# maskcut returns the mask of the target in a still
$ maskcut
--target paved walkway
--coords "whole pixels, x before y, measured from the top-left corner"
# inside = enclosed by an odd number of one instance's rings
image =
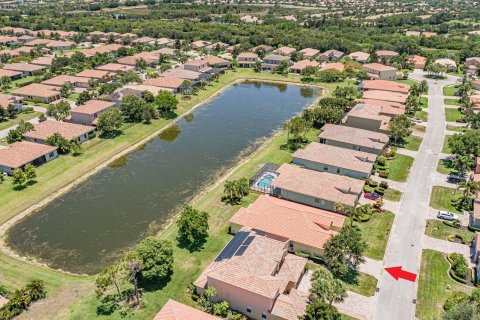
[[[350,316],[360,320],[366,320],[370,319],[372,312],[375,300],[374,296],[367,297],[347,290],[348,296],[343,303],[334,303],[334,306],[342,313]]]
[[[427,129],[422,144],[411,169],[403,196],[399,204],[399,209],[395,217],[386,251],[384,262],[384,267],[402,266],[404,270],[419,274],[425,227],[431,190],[434,183],[439,154],[442,148],[446,125],[443,104],[443,86],[456,83],[456,77],[449,76],[447,79],[438,81],[427,79],[429,90],[428,98],[429,102],[428,107],[429,116]],[[379,320],[403,320],[415,318],[415,308],[414,299],[416,299],[417,283],[401,280],[397,281],[386,272],[382,271],[378,285],[380,291],[376,294],[372,319]],[[414,80],[421,81],[425,79],[421,70],[415,70],[410,76]]]
[[[398,155],[399,154],[410,156],[415,158],[417,156],[418,152],[419,151],[414,151],[403,148],[398,148],[397,151]]]
[[[379,278],[383,268],[383,262],[380,260],[376,260],[369,258],[365,258],[366,262],[363,264],[361,264],[359,270],[364,273],[368,274],[375,277],[375,278]]]
[[[13,125],[15,126],[12,126],[2,130],[0,130],[0,140],[5,138],[8,134],[9,131],[14,129],[18,126],[17,125]],[[48,110],[44,107],[36,106],[33,106],[34,111],[45,113]],[[35,125],[36,124],[38,124],[38,117],[27,121]]]
[[[444,253],[448,254],[449,253],[461,253],[465,258],[471,267],[476,266],[471,262],[471,258],[472,252],[470,246],[467,244],[463,244],[440,239],[434,238],[428,236],[424,236],[423,249],[430,249]]]

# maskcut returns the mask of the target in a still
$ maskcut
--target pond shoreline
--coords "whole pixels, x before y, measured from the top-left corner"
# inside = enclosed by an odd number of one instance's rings
[[[292,81],[268,80],[258,79],[254,78],[236,79],[227,84],[215,92],[210,96],[192,107],[176,119],[136,143],[131,145],[106,161],[102,163],[89,172],[76,179],[64,187],[59,189],[34,205],[16,215],[0,226],[0,251],[19,260],[60,272],[70,275],[81,276],[90,276],[86,274],[75,273],[60,269],[51,267],[47,264],[30,257],[21,255],[9,246],[6,240],[6,235],[9,229],[21,220],[35,213],[59,197],[65,194],[95,174],[109,166],[113,162],[139,148],[154,139],[162,132],[172,127],[185,117],[192,113],[199,107],[207,103],[220,95],[226,90],[237,83],[248,82],[279,83],[283,83],[293,85],[300,87],[314,87],[322,90],[323,95],[319,95],[311,104],[304,108],[309,108],[316,104],[321,97],[328,93],[328,89],[319,86],[308,84],[296,83]],[[259,147],[240,162],[229,168],[226,168],[200,190],[188,203],[195,203],[210,190],[214,188],[224,181],[235,169],[252,158],[256,154],[267,146],[267,144],[281,133],[277,131],[268,138],[259,143]],[[178,216],[178,212],[172,214],[162,227],[156,234],[160,234],[176,220]]]

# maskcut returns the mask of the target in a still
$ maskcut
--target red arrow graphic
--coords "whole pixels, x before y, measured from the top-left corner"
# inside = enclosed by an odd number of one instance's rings
[[[402,266],[396,266],[398,267],[393,267],[385,268],[386,271],[396,280],[400,279],[400,278],[411,282],[415,282],[416,280],[417,275],[413,273],[402,270]]]

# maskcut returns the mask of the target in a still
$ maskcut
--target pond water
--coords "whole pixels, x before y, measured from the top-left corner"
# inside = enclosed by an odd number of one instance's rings
[[[292,85],[251,82],[243,82],[231,86],[218,96],[206,103],[143,146],[114,162],[107,168],[94,175],[78,186],[37,212],[27,217],[11,228],[8,233],[7,243],[21,255],[32,257],[53,267],[76,273],[95,274],[105,265],[122,256],[127,249],[147,235],[159,230],[179,208],[184,205],[200,191],[258,147],[259,142],[269,137],[282,126],[283,122],[292,117],[313,102],[317,94],[314,89]]]

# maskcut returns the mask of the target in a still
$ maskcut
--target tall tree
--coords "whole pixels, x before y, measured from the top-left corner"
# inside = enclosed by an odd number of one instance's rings
[[[331,272],[327,269],[323,267],[318,267],[314,272],[311,279],[311,284],[310,293],[309,297],[310,301],[315,302],[319,301],[327,303],[331,306],[333,302],[342,302],[347,295],[344,283],[340,280],[334,278]]]
[[[299,319],[304,320],[341,320],[342,318],[341,314],[337,310],[336,308],[321,301],[317,301],[307,305],[306,311],[304,316]]]
[[[179,230],[179,235],[180,241],[185,243],[189,246],[199,243],[202,243],[208,235],[209,223],[208,224],[209,217],[208,213],[204,211],[200,211],[188,205],[183,210],[180,217],[177,221],[177,225]]]
[[[66,101],[62,101],[56,104],[52,104],[48,105],[46,115],[54,118],[58,121],[60,121],[66,118],[70,113],[71,108],[69,103]]]

